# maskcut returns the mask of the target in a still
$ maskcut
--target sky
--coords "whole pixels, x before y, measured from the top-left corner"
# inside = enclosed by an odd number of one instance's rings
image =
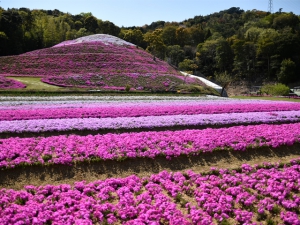
[[[149,25],[153,22],[159,21],[172,22],[180,22],[195,16],[204,16],[234,7],[238,7],[245,11],[254,9],[264,11],[268,11],[269,7],[269,0],[0,0],[0,7],[5,9],[12,8],[22,8],[52,10],[57,9],[65,13],[69,13],[73,15],[90,12],[95,17],[104,21],[108,20],[109,21],[120,27],[141,26],[147,24]],[[297,15],[300,15],[300,0],[273,0],[273,12],[277,12],[281,7],[283,12],[292,12]]]

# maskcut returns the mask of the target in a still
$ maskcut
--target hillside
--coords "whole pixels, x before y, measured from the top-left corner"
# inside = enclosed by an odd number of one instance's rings
[[[104,34],[96,34],[69,41],[66,41],[52,47],[28,52],[20,55],[0,57],[0,76],[4,77],[11,76],[18,76],[41,77],[43,82],[54,85],[64,87],[94,88],[103,89],[124,90],[126,86],[136,90],[176,90],[179,85],[184,84],[206,85],[197,79],[185,77],[167,63],[155,57],[149,53],[133,44],[113,36]]]

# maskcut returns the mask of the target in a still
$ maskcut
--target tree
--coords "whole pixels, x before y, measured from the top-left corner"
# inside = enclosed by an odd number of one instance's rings
[[[238,74],[243,76],[252,75],[255,73],[256,67],[256,48],[254,43],[250,41],[241,40],[237,39],[233,43],[231,47],[234,53],[233,71],[237,72]]]
[[[109,21],[105,21],[99,20],[98,22],[98,26],[99,28],[98,33],[109,34],[114,36],[118,36],[121,30],[120,28],[113,23]]]
[[[215,77],[215,81],[220,85],[221,85],[222,88],[221,93],[220,95],[223,96],[224,92],[224,91],[230,84],[233,80],[233,78],[225,71],[226,72],[216,73],[216,71],[214,75]]]
[[[144,40],[143,33],[138,29],[131,29],[127,30],[122,30],[119,35],[119,37],[126,41],[127,41],[134,44],[138,46],[144,47]]]
[[[176,39],[178,44],[182,47],[185,45],[186,41],[187,39],[188,41],[188,34],[187,30],[183,27],[178,27],[176,30]]]
[[[162,59],[164,59],[165,56],[166,46],[163,41],[162,36],[162,29],[156,29],[156,30],[152,32],[148,32],[144,35],[144,39],[148,44],[148,46],[146,50],[150,52],[156,56]]]
[[[271,56],[275,54],[276,47],[275,46],[275,41],[278,36],[278,32],[273,29],[266,29],[261,33],[259,38],[257,47],[258,47],[257,51],[257,55],[258,57],[260,56],[267,60],[267,71],[269,76],[271,75],[270,66],[270,64]]]
[[[183,61],[178,64],[180,65],[178,65],[180,70],[185,71],[189,73],[193,74],[194,72],[198,67],[196,63],[192,60],[188,59],[184,59]]]
[[[219,39],[217,44],[216,51],[216,66],[219,70],[224,72],[225,71],[230,68],[233,62],[233,53],[231,48],[228,42],[224,39]]]
[[[183,50],[181,49],[179,45],[171,45],[173,46],[168,46],[167,49],[167,55],[169,63],[173,65],[178,66],[179,62],[183,61],[184,59],[184,55],[185,55]]]
[[[203,43],[204,41],[204,39],[205,33],[200,25],[197,25],[193,26],[189,28],[187,28],[187,31],[189,39],[187,42],[189,42],[187,43],[193,46],[197,46],[199,43]]]
[[[8,39],[7,35],[3,32],[0,31],[0,56],[3,56],[8,54],[9,53],[8,44]]]
[[[176,31],[177,27],[175,26],[167,26],[163,28],[162,33],[161,35],[164,42],[167,46],[174,45],[177,43],[176,35]]]
[[[96,29],[98,28],[98,23],[97,18],[96,18],[93,16],[88,16],[84,21],[84,28],[88,31],[92,33],[96,33]]]
[[[297,77],[296,76],[296,65],[292,60],[288,59],[284,59],[281,64],[280,73],[278,75],[278,81],[283,83],[286,84],[290,82],[291,82],[295,81]]]
[[[83,23],[80,21],[76,21],[74,25],[75,25],[75,29],[78,30],[82,28],[83,27]]]
[[[281,29],[288,26],[289,27],[294,28],[299,24],[299,20],[298,16],[294,15],[291,11],[291,13],[282,13],[277,16],[273,21],[273,27],[276,29]]]
[[[1,13],[0,26],[0,31],[4,32],[7,37],[8,45],[10,46],[9,50],[9,54],[17,54],[22,53],[23,30],[22,29],[22,18],[18,12],[19,11],[17,11],[13,9],[8,9],[10,10],[4,11]]]
[[[87,29],[83,28],[82,28],[77,31],[79,32],[76,32],[76,36],[77,38],[85,36],[92,34],[88,32]]]

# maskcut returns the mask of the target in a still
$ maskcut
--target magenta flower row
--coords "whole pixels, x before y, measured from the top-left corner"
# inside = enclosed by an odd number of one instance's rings
[[[181,104],[175,105],[176,103],[171,102],[166,104],[160,104],[156,105],[150,104],[130,104],[130,107],[123,104],[120,105],[116,104],[107,105],[103,104],[94,104],[87,108],[81,105],[76,106],[76,104],[72,105],[69,109],[66,105],[64,109],[55,105],[45,108],[39,108],[29,109],[23,108],[5,109],[1,109],[0,119],[2,121],[38,119],[52,119],[75,118],[103,118],[130,117],[153,116],[182,115],[209,114],[237,113],[256,112],[287,111],[293,111],[300,110],[300,104],[296,103],[285,103],[279,104],[272,102],[266,102],[265,104],[257,103],[250,103],[234,104],[236,103],[218,105],[216,104],[207,105],[195,102],[194,105],[188,104]]]
[[[156,156],[163,155],[168,159],[182,155],[197,155],[202,152],[210,152],[220,149],[229,149],[243,151],[249,148],[255,148],[264,146],[277,147],[285,145],[289,146],[299,142],[300,138],[300,123],[293,124],[271,125],[264,124],[260,125],[239,126],[215,129],[210,128],[201,130],[191,130],[147,132],[95,135],[82,136],[74,135],[65,135],[45,137],[27,138],[14,138],[0,139],[0,168],[11,167],[22,164],[46,163],[63,164],[71,164],[77,161],[82,161],[94,159],[107,160],[112,160],[128,158],[137,158],[142,157],[155,158]]]
[[[0,224],[91,224],[124,224],[129,225],[154,224],[152,225],[167,224],[189,225],[196,224],[207,225],[230,221],[235,224],[261,224],[262,219],[270,215],[277,216],[276,221],[283,224],[299,225],[300,221],[297,212],[300,206],[300,198],[298,194],[300,190],[299,180],[300,170],[300,160],[293,160],[290,165],[281,166],[277,164],[273,165],[267,164],[252,167],[244,163],[239,171],[222,169],[212,169],[211,174],[203,175],[188,170],[184,173],[163,171],[156,175],[154,174],[149,177],[140,178],[134,175],[123,178],[111,178],[90,183],[83,182],[75,182],[74,186],[67,184],[62,184],[58,186],[49,185],[36,187],[31,185],[25,186],[24,190],[0,189]]]

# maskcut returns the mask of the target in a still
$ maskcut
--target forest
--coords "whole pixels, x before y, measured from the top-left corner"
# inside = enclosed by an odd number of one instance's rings
[[[180,22],[157,21],[141,27],[118,27],[114,23],[96,18],[91,12],[74,15],[56,10],[32,10],[25,8],[13,9],[4,9],[0,7],[0,56],[14,55],[38,49],[50,47],[63,41],[73,39],[92,34],[108,34],[116,36],[134,44],[153,54],[154,56],[166,61],[171,65],[181,70],[212,79],[225,73],[233,79],[252,81],[273,81],[288,84],[300,82],[300,23],[300,16],[291,12],[287,13],[280,10],[274,13],[256,10],[245,11],[237,7],[232,8],[204,16],[200,15]]]

